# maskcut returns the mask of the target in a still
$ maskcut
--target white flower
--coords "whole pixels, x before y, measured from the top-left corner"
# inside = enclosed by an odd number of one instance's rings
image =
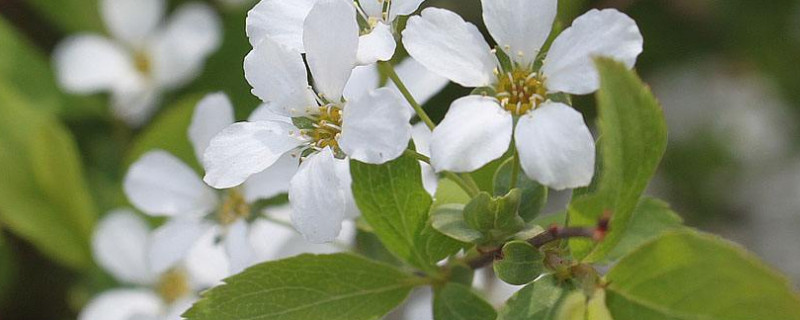
[[[162,21],[167,6],[165,0],[104,0],[100,2],[102,16],[113,40],[100,35],[85,33],[72,36],[57,46],[53,58],[58,79],[62,87],[69,92],[85,94],[107,91],[111,93],[112,108],[115,115],[132,125],[139,125],[148,119],[160,99],[161,91],[180,87],[198,75],[207,56],[219,46],[221,29],[218,17],[209,6],[197,2],[180,6],[168,21]]]
[[[390,88],[382,88],[354,97],[344,96],[344,89],[355,66],[359,32],[354,7],[347,0],[319,0],[309,12],[304,22],[303,41],[309,68],[314,79],[314,91],[310,89],[307,79],[306,68],[300,53],[266,37],[258,43],[245,59],[245,76],[253,88],[253,93],[269,104],[269,108],[279,114],[272,115],[272,121],[254,121],[237,123],[225,129],[211,141],[204,158],[206,173],[204,180],[214,188],[229,188],[241,184],[252,175],[270,169],[277,160],[288,155],[304,157],[297,172],[290,181],[289,198],[293,209],[292,223],[311,242],[331,242],[340,231],[342,220],[358,214],[350,189],[349,158],[376,165],[394,159],[403,153],[411,136],[410,111]]]
[[[512,61],[511,71],[503,68],[476,27],[450,11],[433,8],[425,9],[420,16],[411,17],[403,34],[404,45],[411,55],[425,67],[466,87],[492,87],[496,93],[494,97],[470,96],[455,100],[445,118],[433,132],[431,144],[431,162],[436,171],[470,172],[505,154],[513,137],[519,154],[522,168],[529,177],[557,190],[588,185],[594,173],[594,141],[580,113],[564,104],[548,100],[548,95],[553,93],[588,94],[599,88],[599,77],[591,59],[596,56],[612,57],[632,67],[643,46],[643,40],[635,21],[613,9],[590,11],[577,19],[555,39],[539,71],[534,70],[534,63],[540,54],[539,50],[549,36],[556,13],[557,0],[483,0],[483,19],[500,48]]]
[[[153,260],[152,269],[161,271],[174,262],[185,258],[189,248],[204,237],[214,243],[218,238],[228,257],[222,256],[222,269],[235,273],[258,261],[251,239],[261,237],[251,227],[251,204],[258,200],[271,198],[288,190],[288,181],[297,169],[298,161],[288,155],[278,160],[273,167],[251,177],[242,187],[221,192],[209,188],[191,168],[167,152],[158,150],[147,153],[131,166],[124,180],[124,190],[132,204],[148,215],[170,217],[169,221],[157,230],[153,240],[158,254],[169,256],[169,260]],[[201,155],[214,135],[234,122],[233,108],[227,96],[221,93],[209,95],[199,102],[195,110],[188,134],[197,155]],[[253,119],[258,119],[255,113]]]
[[[357,3],[353,2],[358,10],[361,23],[359,43],[357,54],[357,64],[362,65],[367,65],[380,61],[387,61],[391,59],[396,49],[396,43],[393,31],[393,24],[397,17],[411,14],[416,11],[424,0],[364,0]],[[269,38],[298,52],[305,53],[306,49],[303,43],[303,28],[305,20],[313,6],[321,0],[262,0],[248,13],[246,30],[251,43],[254,47],[265,38]]]
[[[96,262],[123,284],[136,286],[134,288],[114,289],[102,293],[90,301],[79,315],[78,320],[126,320],[138,317],[149,319],[177,320],[184,311],[188,309],[197,298],[197,293],[220,281],[225,276],[213,271],[213,263],[195,264],[190,267],[185,261],[172,261],[164,271],[156,272],[150,268],[151,261],[171,258],[153,252],[154,248],[152,241],[155,234],[151,233],[145,221],[129,210],[117,210],[108,214],[100,223],[92,240],[92,246]],[[216,249],[203,243],[200,243],[189,249],[196,253],[212,257]],[[220,276],[216,278],[208,278],[207,275]]]

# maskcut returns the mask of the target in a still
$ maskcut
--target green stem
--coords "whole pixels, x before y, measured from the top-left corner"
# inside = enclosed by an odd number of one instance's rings
[[[460,176],[470,187],[473,190],[474,194],[472,194],[473,197],[480,193],[480,188],[476,182],[471,175],[472,174],[466,173],[462,173]]]
[[[513,159],[511,176],[510,185],[510,189],[512,189],[516,188],[518,182],[518,178],[520,169],[520,161],[518,151],[517,153],[515,149],[514,155],[514,159]]]
[[[429,157],[419,153],[416,151],[409,149],[404,150],[404,154],[415,158],[420,161],[430,164],[430,159]]]
[[[379,66],[382,71],[393,81],[401,93],[413,108],[422,121],[426,124],[429,129],[433,130],[436,126],[435,124],[415,99],[394,70],[394,66],[389,62],[379,62]]]

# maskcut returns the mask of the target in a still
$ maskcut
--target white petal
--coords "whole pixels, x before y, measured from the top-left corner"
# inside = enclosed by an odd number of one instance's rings
[[[227,233],[224,239],[224,245],[229,259],[231,275],[239,273],[251,265],[255,262],[255,255],[254,250],[251,246],[249,240],[249,227],[246,221],[240,219],[228,227]]]
[[[483,18],[488,29],[500,48],[504,50],[512,60],[523,66],[528,66],[532,64],[550,33],[557,13],[558,0],[482,0]]]
[[[303,22],[311,9],[318,0],[262,0],[248,12],[246,20],[246,32],[252,46],[257,46],[263,39],[268,38],[292,49],[299,52],[305,52],[302,39],[303,35]]]
[[[221,22],[215,11],[207,5],[198,3],[190,3],[180,6],[170,19],[163,32],[157,36],[152,48],[153,70],[155,81],[161,85],[170,88],[178,87],[195,78],[201,71],[206,58],[221,45]]]
[[[113,88],[119,83],[121,79],[125,79],[137,76],[134,68],[132,59],[124,48],[100,36],[83,34],[68,38],[57,46],[53,54],[53,60],[56,73],[59,83],[65,90],[76,93],[92,93]]]
[[[508,149],[512,133],[513,119],[510,113],[502,109],[496,100],[488,97],[474,96],[468,96],[454,101],[444,119],[433,131],[431,139],[431,163],[436,171],[471,172],[500,157]]]
[[[378,61],[387,61],[391,59],[394,54],[396,47],[396,43],[390,27],[383,23],[378,23],[370,33],[359,37],[357,56],[357,65],[367,65],[372,64]]]
[[[409,15],[416,11],[424,0],[392,0],[390,9],[389,14],[389,22],[393,21],[399,16],[404,16]]]
[[[438,187],[438,180],[439,180],[438,176],[432,167],[428,163],[420,161],[422,180],[423,186],[426,191],[432,196],[434,196]]]
[[[473,24],[465,22],[461,17],[451,11],[435,8],[428,8],[423,10],[420,16],[413,16],[408,20],[406,28],[403,32],[403,42],[410,55],[427,68],[436,73],[466,87],[478,87],[490,85],[495,79],[494,73],[497,63],[488,45],[477,28]]]
[[[164,0],[102,0],[100,6],[103,19],[110,32],[118,39],[126,42],[135,47],[139,46],[156,28],[161,22],[166,8],[166,4]]]
[[[129,210],[117,210],[109,213],[99,224],[92,239],[92,246],[94,257],[98,264],[120,281],[126,283],[146,285],[155,280],[151,277],[146,261],[146,252],[150,229],[144,221]]]
[[[148,250],[148,255],[150,266],[150,270],[155,274],[160,274],[174,267],[186,257],[202,236],[211,230],[212,226],[209,224],[197,219],[180,219],[174,218],[154,231],[151,237],[150,246]]]
[[[160,92],[147,81],[137,76],[136,78],[131,78],[125,85],[119,85],[112,90],[111,101],[112,111],[115,117],[122,120],[132,127],[139,127],[148,121],[155,112],[160,101]]]
[[[258,121],[256,122],[239,122],[228,127],[212,139],[204,155],[204,166],[206,170],[204,181],[215,188],[222,189],[230,188],[241,184],[249,177],[254,174],[263,171],[275,163],[282,155],[299,146],[303,142],[290,135],[297,130],[292,124],[274,121]]]
[[[245,77],[253,88],[252,93],[264,101],[284,110],[283,114],[292,116],[303,114],[304,109],[311,106],[316,106],[313,97],[308,98],[308,83],[306,67],[302,57],[299,52],[287,48],[267,38],[262,41],[245,57],[244,66]]]
[[[289,198],[292,208],[291,220],[296,229],[309,241],[313,243],[321,243],[333,241],[340,232],[346,208],[346,204],[344,191],[340,187],[340,182],[336,172],[336,161],[330,148],[326,148],[321,151],[306,158],[302,163],[297,173],[291,181],[290,185]]]
[[[289,182],[296,172],[299,166],[299,156],[290,152],[283,155],[271,166],[263,171],[250,176],[244,184],[244,192],[245,200],[249,203],[262,199],[269,199],[283,193],[287,193],[289,189]]]
[[[131,166],[125,178],[123,186],[125,193],[132,204],[147,214],[157,216],[173,216],[177,215],[200,216],[213,210],[217,204],[217,196],[214,190],[205,185],[191,168],[167,152],[160,150],[148,152]]]
[[[234,123],[234,113],[233,106],[226,94],[220,92],[207,95],[199,102],[195,108],[190,126],[188,130],[188,134],[189,138],[192,143],[197,159],[202,162],[202,158],[207,147],[211,139],[225,128]]]
[[[367,14],[368,17],[380,20],[384,19],[383,18],[383,14],[384,0],[359,0],[358,3],[363,11]]]
[[[431,98],[440,92],[449,83],[448,79],[432,72],[414,59],[410,57],[405,59],[396,66],[396,72],[398,76],[403,82],[411,94],[420,105],[424,104]],[[398,94],[401,94],[393,82],[389,81],[388,86],[396,90]],[[405,102],[411,109],[409,102]]]
[[[314,80],[315,86],[320,94],[330,101],[338,102],[342,96],[343,89],[349,78],[352,70],[355,66],[359,39],[358,40],[359,30],[353,5],[344,0],[319,0],[309,13],[304,23],[303,41],[306,49],[306,59]]]
[[[250,242],[254,250],[257,261],[277,260],[286,257],[279,255],[282,249],[290,239],[305,242],[300,236],[298,240],[298,234],[293,230],[282,225],[263,219],[257,219],[251,224],[250,233]],[[275,218],[271,213],[275,210],[271,208],[266,211],[271,218]],[[290,209],[286,205],[287,214]]]
[[[343,159],[334,159],[336,172],[339,182],[339,188],[343,191],[345,203],[345,218],[350,219],[354,219],[361,215],[356,203],[352,191],[352,178],[350,172],[350,160],[347,158]],[[340,233],[339,237],[342,237],[343,233]]]
[[[356,100],[373,90],[378,89],[380,82],[380,75],[376,64],[369,64],[371,65],[359,66],[354,68],[350,78],[347,83],[344,90],[344,97],[348,100]]]
[[[289,123],[293,122],[291,118],[283,115],[276,109],[277,107],[270,103],[263,103],[251,113],[247,120],[251,122],[260,121],[279,121]]]
[[[408,146],[408,142],[411,137],[411,127],[410,122],[411,114],[399,98],[391,89],[382,88],[373,91],[357,100],[349,102],[344,108],[342,130],[339,144],[344,152],[353,159],[372,164],[381,164],[399,157]]]
[[[121,289],[107,291],[92,299],[83,309],[78,317],[78,320],[129,320],[136,317],[155,317],[159,315],[163,306],[161,300],[154,292],[147,290]]]
[[[635,21],[626,15],[614,9],[608,9],[600,11],[594,9],[575,19],[572,26],[563,31],[555,40],[549,51],[542,70],[546,79],[546,86],[550,92],[564,92],[574,94],[587,94],[599,89],[599,78],[592,59],[599,56],[614,58],[632,68],[643,49],[643,38]]]
[[[580,113],[568,106],[560,103],[548,102],[519,119],[515,134],[516,145],[520,156],[521,167],[530,178],[556,190],[586,186],[591,182],[594,173],[595,163],[595,149],[594,140]]]
[[[186,255],[184,266],[190,277],[193,287],[199,290],[206,289],[221,284],[221,280],[231,275],[230,271],[229,260],[224,245],[218,241],[222,233],[221,226],[215,226],[206,230],[206,231],[191,247]]]

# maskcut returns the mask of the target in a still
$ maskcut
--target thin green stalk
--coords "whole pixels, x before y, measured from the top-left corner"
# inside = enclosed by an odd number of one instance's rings
[[[405,155],[411,156],[415,158],[420,161],[430,164],[430,159],[429,157],[419,153],[416,151],[410,149],[406,149],[404,152]]]
[[[472,174],[466,173],[462,173],[460,176],[470,187],[473,191],[474,194],[472,194],[473,197],[480,193],[480,188],[471,175]]]
[[[394,66],[388,62],[380,62],[379,66],[383,73],[385,73],[395,84],[401,93],[413,108],[422,121],[427,125],[429,129],[433,130],[436,126],[435,124],[415,99],[394,70]]]

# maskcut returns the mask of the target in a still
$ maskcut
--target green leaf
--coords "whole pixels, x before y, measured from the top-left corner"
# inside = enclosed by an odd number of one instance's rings
[[[785,279],[742,248],[715,236],[688,231],[666,234],[641,247],[621,260],[606,276],[608,282],[606,302],[615,320],[639,319],[660,320],[690,320],[698,319],[709,320],[800,319],[800,299]]]
[[[182,316],[190,320],[244,319],[279,320],[370,320],[379,318],[393,309],[403,301],[414,287],[423,284],[422,279],[402,272],[391,266],[349,254],[315,255],[304,254],[293,258],[259,264],[250,268],[239,274],[224,280],[225,284],[204,292],[202,299]]]
[[[483,238],[483,234],[469,226],[464,219],[464,205],[460,204],[448,204],[433,208],[431,215],[431,223],[434,228],[443,234],[462,242],[469,243],[476,242]]]
[[[0,99],[4,106],[0,109],[0,167],[4,168],[0,179],[0,221],[14,233],[30,242],[44,254],[69,267],[80,268],[89,266],[92,260],[89,248],[89,242],[96,217],[95,208],[85,181],[77,147],[70,133],[52,116],[31,106],[31,102],[5,84],[0,77]]]
[[[682,218],[672,211],[667,203],[653,198],[645,197],[639,203],[633,213],[630,224],[622,236],[620,242],[608,254],[605,258],[612,262],[628,254],[636,249],[640,246],[670,231],[676,231],[684,228]]]
[[[569,282],[560,282],[552,275],[548,275],[540,278],[522,288],[509,299],[501,310],[498,320],[554,320],[559,307],[571,292],[576,292],[577,290],[573,284]]]
[[[597,94],[599,119],[598,124],[602,139],[601,150],[603,170],[595,193],[577,198],[568,206],[569,223],[574,226],[588,226],[595,225],[606,209],[613,213],[610,223],[610,231],[604,240],[596,245],[586,240],[571,240],[570,245],[573,255],[577,258],[589,262],[599,261],[618,244],[630,223],[633,211],[655,171],[666,148],[667,136],[666,126],[661,108],[649,89],[644,85],[634,71],[630,71],[624,64],[608,59],[597,59],[596,63],[600,74],[601,86]]]
[[[493,320],[497,318],[497,314],[494,308],[485,300],[477,295],[468,287],[460,284],[452,283],[448,283],[445,287],[435,292],[434,303],[433,305],[434,319],[439,320],[452,320],[456,319],[463,320]]]
[[[589,300],[587,304],[587,313],[586,318],[589,320],[613,320],[609,310],[606,304],[606,295],[605,290],[601,289],[597,289],[594,294]]]
[[[432,208],[435,208],[442,205],[457,204],[466,205],[472,198],[456,183],[449,179],[440,179],[434,197]]]
[[[521,192],[519,189],[514,189],[506,195],[502,197],[494,198],[485,192],[481,192],[464,207],[464,219],[469,227],[479,231],[484,234],[487,241],[500,241],[525,228],[525,223],[517,213],[519,207]]]
[[[126,156],[126,167],[134,162],[145,153],[158,149],[164,150],[169,152],[199,172],[202,172],[199,161],[196,157],[194,150],[188,138],[188,129],[192,119],[193,113],[197,103],[203,96],[198,94],[186,97],[169,106],[140,133],[133,142]]]
[[[505,244],[502,249],[502,259],[495,261],[493,267],[496,274],[501,280],[513,285],[521,285],[526,284],[534,280],[545,271],[544,262],[544,255],[536,248],[526,241],[512,241]]]
[[[587,299],[583,292],[579,291],[574,291],[567,296],[559,307],[554,320],[586,320],[587,306]]]
[[[85,97],[64,96],[55,81],[56,77],[52,70],[49,58],[20,34],[16,32],[15,28],[0,16],[0,69],[0,79],[4,80],[3,84],[26,99],[29,107],[47,111],[62,116],[72,116],[87,113],[97,115],[105,113],[105,107],[99,100]]]
[[[103,24],[100,17],[100,13],[98,3],[101,1],[85,0],[30,0],[26,2],[38,11],[65,31],[71,33],[79,31],[91,31],[102,32],[103,28]]]
[[[529,222],[536,218],[544,207],[547,201],[548,193],[548,189],[527,177],[522,170],[518,170],[517,182],[515,187],[520,189],[522,193],[519,210],[519,215],[525,222]],[[506,194],[511,191],[511,178],[513,170],[514,159],[512,158],[504,162],[497,170],[494,177],[494,196],[501,196]]]
[[[415,158],[406,155],[381,165],[373,165],[351,160],[352,189],[357,204],[364,218],[387,249],[398,257],[414,266],[427,271],[436,271],[435,263],[445,257],[458,251],[461,247],[461,243],[444,236],[428,225],[429,213],[432,201],[422,184],[420,165]]]

